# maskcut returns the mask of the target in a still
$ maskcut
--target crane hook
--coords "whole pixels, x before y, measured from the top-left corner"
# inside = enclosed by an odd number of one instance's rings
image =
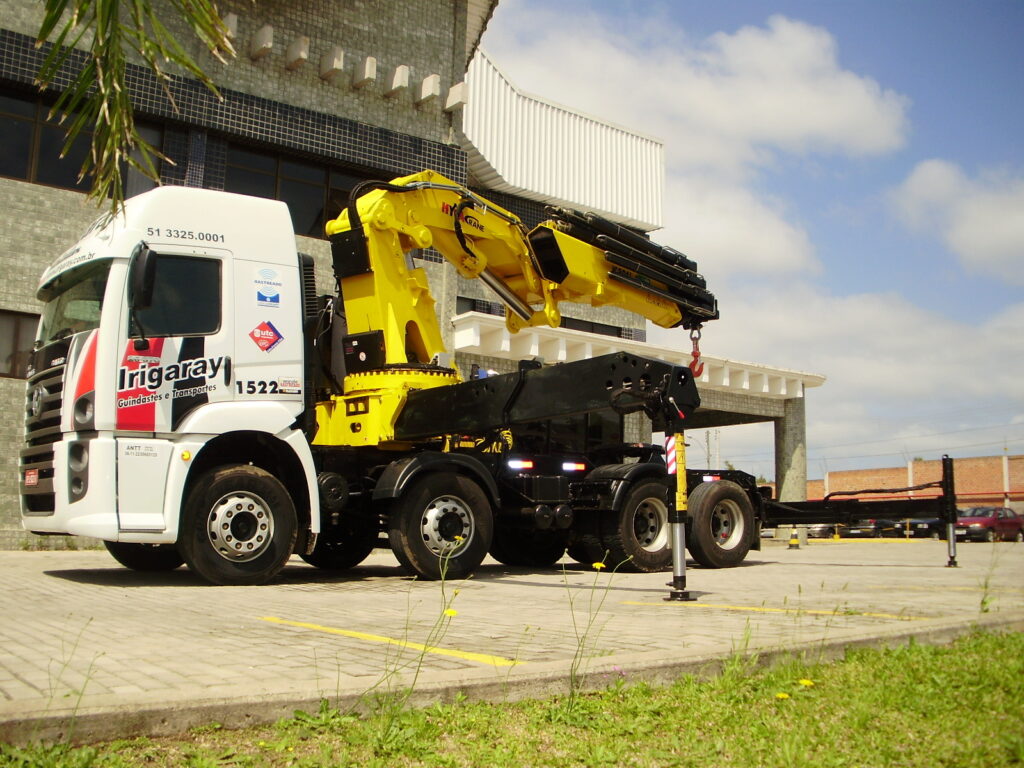
[[[688,366],[696,379],[701,377],[704,370],[704,364],[701,360],[701,355],[699,343],[702,334],[699,326],[690,330],[690,338],[692,342],[692,359]]]

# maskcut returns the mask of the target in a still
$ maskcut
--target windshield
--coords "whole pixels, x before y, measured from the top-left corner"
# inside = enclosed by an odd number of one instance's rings
[[[84,331],[99,327],[102,303],[111,261],[105,259],[89,263],[60,275],[40,290],[39,297],[46,302],[43,309],[40,331],[40,343],[45,344]]]
[[[960,518],[981,517],[989,517],[993,515],[995,511],[991,508],[985,507],[976,507],[974,508],[964,509],[958,510],[958,515]]]

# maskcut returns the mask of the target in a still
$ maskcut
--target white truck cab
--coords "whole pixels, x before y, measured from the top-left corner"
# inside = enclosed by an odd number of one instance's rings
[[[175,545],[183,496],[191,490],[205,466],[220,465],[240,443],[261,443],[280,465],[299,470],[295,497],[305,501],[298,517],[316,532],[319,522],[313,462],[301,425],[306,385],[303,373],[303,276],[288,210],[282,202],[204,190],[165,186],[130,199],[119,216],[102,218],[43,274],[38,295],[44,306],[29,374],[26,441],[20,460],[23,525],[32,532],[93,536],[111,542]],[[244,558],[270,545],[271,537],[248,536],[232,514],[236,535],[223,542],[228,559]],[[202,457],[210,451],[223,453],[216,463]]]

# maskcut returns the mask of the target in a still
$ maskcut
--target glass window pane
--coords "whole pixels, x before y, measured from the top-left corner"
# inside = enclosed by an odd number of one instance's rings
[[[156,187],[157,183],[131,166],[127,166],[125,174],[125,198],[135,196]],[[161,151],[163,132],[161,127],[136,123],[137,129],[143,140],[156,150]],[[136,160],[141,162],[141,153],[137,147],[131,151],[131,156]],[[156,170],[159,174],[160,162],[159,158],[151,157]]]
[[[286,179],[282,179],[280,183],[280,198],[288,204],[296,234],[317,237],[324,237],[323,231],[324,187]]]
[[[280,166],[280,175],[284,177],[304,181],[321,185],[325,185],[326,181],[326,169],[322,166],[310,163],[306,163],[292,160],[282,159]]]
[[[217,260],[172,256],[157,256],[152,306],[136,312],[144,336],[150,337],[202,335],[216,332],[220,326],[221,307],[220,264]],[[133,319],[131,336],[139,336],[139,330]]]
[[[66,156],[62,159],[60,155],[65,141],[64,129],[51,126],[43,126],[40,132],[40,143],[38,155],[36,177],[36,182],[72,189],[88,191],[91,181],[91,176],[78,181],[79,172],[89,152],[92,136],[87,133],[79,134]]]
[[[225,190],[230,192],[273,199],[276,199],[276,189],[275,176],[243,168],[227,166],[225,176]]]
[[[351,173],[333,168],[330,173],[330,187],[342,190],[347,194],[354,186],[370,177]]]
[[[25,378],[28,365],[34,345],[38,318],[31,316],[22,316],[18,328],[18,339],[16,357],[13,374],[20,378]]]
[[[24,179],[28,178],[33,123],[29,121],[0,115],[0,176],[6,176]]]
[[[34,119],[36,112],[36,104],[34,98],[28,98],[7,94],[0,94],[0,113],[6,113]]]
[[[38,318],[30,315],[0,311],[0,376],[24,378],[28,362],[33,348],[35,332]]]
[[[0,375],[7,376],[13,375],[13,371],[16,363],[15,358],[16,351],[15,336],[17,321],[16,316],[3,312],[0,315]]]
[[[238,145],[229,145],[227,152],[227,164],[244,167],[269,173],[277,173],[277,159],[275,155],[245,148]]]

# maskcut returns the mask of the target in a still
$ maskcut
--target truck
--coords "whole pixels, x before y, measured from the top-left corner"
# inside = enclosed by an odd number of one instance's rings
[[[384,539],[406,571],[426,579],[469,575],[489,553],[508,564],[550,565],[567,553],[584,563],[608,559],[628,570],[661,571],[672,561],[669,527],[676,484],[657,445],[615,443],[579,456],[529,440],[539,423],[586,413],[644,413],[655,430],[680,434],[700,400],[690,368],[623,352],[553,366],[525,360],[514,373],[473,378],[452,367],[424,270],[411,259],[416,251],[433,247],[463,277],[482,280],[503,303],[509,332],[540,324],[559,326],[563,302],[623,307],[661,326],[695,330],[718,317],[717,301],[688,256],[593,214],[553,207],[548,220],[529,231],[515,215],[431,170],[392,180],[364,182],[353,189],[347,208],[326,226],[336,291],[318,293],[313,258],[298,252],[287,206],[281,202],[197,188],[161,187],[128,200],[119,215],[103,217],[43,272],[38,292],[43,308],[28,374],[25,433],[19,468],[23,526],[35,534],[98,537],[121,565],[138,570],[170,570],[184,563],[205,581],[221,585],[260,584],[275,577],[294,553],[318,568],[345,569],[361,563]],[[751,475],[688,471],[687,547],[698,562],[711,567],[736,566],[757,545],[765,506]]]

